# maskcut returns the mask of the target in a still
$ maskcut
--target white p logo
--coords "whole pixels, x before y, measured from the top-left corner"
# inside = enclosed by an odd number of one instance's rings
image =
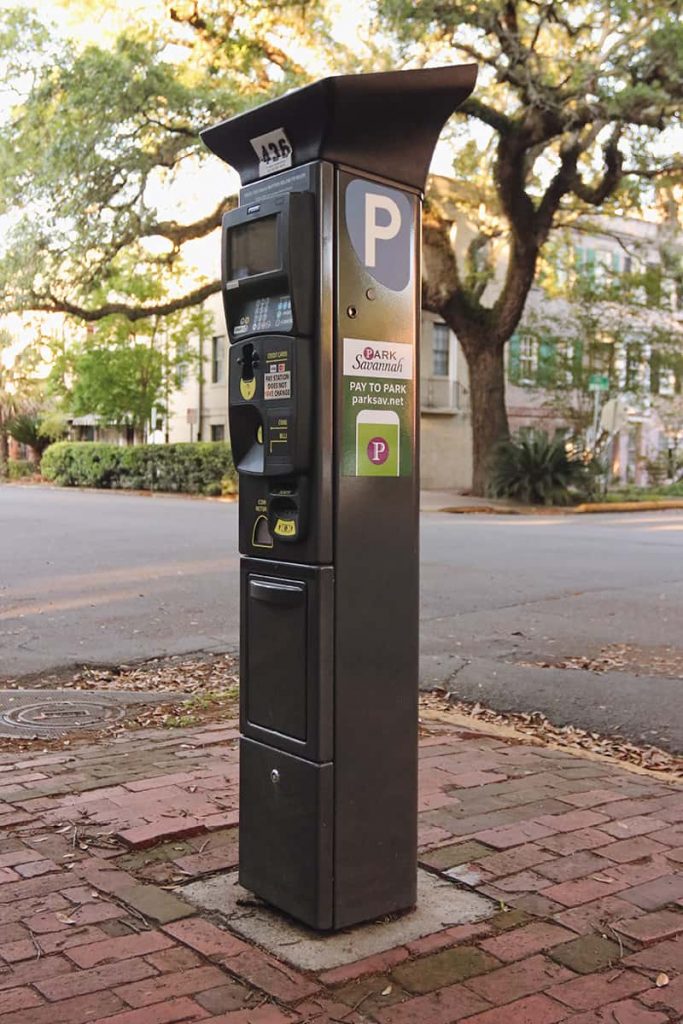
[[[396,189],[360,178],[354,178],[347,184],[344,195],[344,216],[349,240],[363,271],[385,287],[397,292],[403,291],[414,277],[416,266],[414,240],[414,225],[415,199]]]
[[[370,443],[374,452],[371,456],[371,460],[376,463],[384,461],[384,457],[387,451],[387,446],[385,440],[374,440]]]
[[[399,233],[401,226],[401,212],[397,203],[390,196],[371,192],[367,192],[365,198],[365,244],[364,249],[365,257],[364,261],[367,267],[375,267],[377,262],[376,253],[376,243],[380,240],[386,241],[395,238]],[[389,214],[389,220],[387,224],[378,224],[377,219],[378,211],[383,211]]]

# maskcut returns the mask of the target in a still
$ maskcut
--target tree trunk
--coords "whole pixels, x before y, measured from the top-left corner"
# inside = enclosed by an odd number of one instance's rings
[[[472,344],[463,343],[463,350],[467,359],[469,372],[471,416],[473,451],[473,470],[472,491],[474,495],[485,496],[492,452],[498,442],[510,436],[505,401],[504,344],[482,343],[479,338]]]
[[[9,439],[7,431],[4,427],[0,426],[0,478],[7,476],[7,469],[9,457]]]

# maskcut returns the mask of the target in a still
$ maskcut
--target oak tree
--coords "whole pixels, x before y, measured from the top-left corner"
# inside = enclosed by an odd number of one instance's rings
[[[455,160],[456,177],[464,182],[453,203],[438,193],[426,212],[424,302],[455,331],[468,361],[472,418],[475,493],[485,493],[488,459],[495,444],[508,433],[505,399],[504,348],[519,323],[542,250],[556,224],[597,207],[616,214],[638,203],[642,184],[682,174],[683,158],[666,137],[667,130],[679,125],[683,95],[683,3],[679,0],[594,0],[561,4],[558,0],[450,0],[378,0],[383,21],[403,40],[405,58],[476,61],[480,69],[478,86],[459,114],[480,129],[465,139]],[[453,244],[454,208],[464,209],[474,230],[460,251]],[[495,273],[502,258],[504,274]]]
[[[132,322],[193,306],[220,289],[216,275],[197,271],[186,253],[215,229],[229,202],[223,190],[200,214],[182,217],[168,202],[181,182],[200,174],[204,163],[198,129],[322,74],[368,66],[330,37],[323,4],[310,0],[169,0],[147,25],[126,25],[111,42],[73,43],[21,8],[2,14],[0,56],[6,82],[17,85],[18,95],[0,126],[0,211],[10,222],[9,240],[0,258],[0,294],[5,308],[67,312],[91,322],[120,312]],[[432,193],[426,210],[424,302],[455,330],[469,363],[474,447],[474,490],[485,489],[488,454],[506,433],[504,347],[520,320],[541,252],[556,224],[587,209],[623,210],[638,201],[639,186],[679,172],[681,160],[659,141],[679,120],[683,86],[682,0],[594,0],[563,5],[556,0],[409,0],[375,0],[378,30],[373,56],[376,68],[407,63],[475,61],[481,67],[478,87],[457,117],[455,175],[462,182],[454,203],[440,189]],[[116,286],[129,270],[164,284],[156,299],[136,300]],[[453,226],[464,213],[474,232],[453,247]],[[504,254],[506,273],[498,277],[499,254]]]
[[[216,229],[232,202],[227,172],[218,194],[195,197],[193,214],[187,215],[188,193],[201,187],[201,172],[207,156],[199,140],[199,129],[300,84],[307,76],[293,53],[319,50],[327,37],[312,5],[291,0],[265,4],[252,0],[171,0],[152,9],[148,24],[121,22],[119,33],[102,42],[96,40],[99,4],[80,0],[84,21],[92,20],[91,38],[71,39],[26,6],[0,11],[0,80],[4,85],[0,115],[0,213],[6,231],[0,254],[0,309],[70,313],[89,323],[120,313],[132,322],[197,305],[220,288],[215,271],[203,274],[186,252]],[[164,286],[153,297],[140,300],[117,287],[131,273]],[[78,0],[63,0],[62,7],[72,8]]]

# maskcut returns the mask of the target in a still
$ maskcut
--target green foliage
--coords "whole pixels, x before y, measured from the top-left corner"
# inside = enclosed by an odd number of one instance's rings
[[[34,413],[23,413],[13,418],[7,422],[7,428],[10,435],[19,443],[29,446],[40,456],[51,442],[50,438],[44,435],[41,430],[41,419],[39,415]]]
[[[191,264],[192,243],[210,237],[231,201],[220,188],[203,208],[168,214],[188,179],[201,193],[201,176],[209,158],[198,141],[199,129],[327,73],[369,68],[359,45],[344,47],[330,37],[325,0],[181,0],[159,5],[145,24],[114,1],[106,7],[120,16],[121,32],[88,45],[68,38],[68,30],[14,5],[0,14],[0,76],[17,86],[16,101],[0,111],[0,216],[8,214],[7,242],[0,254],[0,308],[67,312],[92,322],[118,312],[136,320],[194,306],[219,290],[219,281]],[[683,88],[682,0],[598,0],[578,6],[502,0],[376,0],[365,8],[377,16],[370,53],[375,68],[476,62],[481,70],[475,95],[460,109],[454,166],[458,184],[455,197],[436,195],[425,220],[425,302],[457,333],[469,364],[475,427],[475,488],[481,488],[481,468],[493,442],[507,432],[502,371],[503,347],[519,323],[540,252],[555,225],[595,209],[622,213],[652,199],[654,180],[673,180],[681,164],[661,134],[679,123]],[[95,0],[60,0],[63,8],[93,11]],[[458,220],[458,257],[453,253],[451,228]],[[477,358],[485,348],[495,352],[496,360]],[[507,259],[506,273],[493,273]]]
[[[604,500],[611,503],[615,503],[627,501],[642,501],[676,499],[683,499],[683,481],[665,485],[642,487],[630,485],[611,490],[605,495]]]
[[[49,410],[40,414],[38,427],[38,431],[40,438],[47,439],[48,442],[53,442],[62,438],[67,434],[68,428],[68,422],[64,413],[58,410]]]
[[[9,422],[26,414],[31,415],[36,407],[40,388],[35,378],[35,370],[37,359],[37,350],[29,346],[8,359],[4,358],[7,349],[12,350],[14,338],[6,329],[0,327],[0,477],[6,475],[7,471],[9,436]]]
[[[403,58],[420,64],[474,62],[479,70],[475,93],[460,106],[455,139],[454,182],[434,180],[424,222],[424,300],[428,309],[442,317],[458,337],[469,366],[473,432],[473,488],[483,494],[490,451],[508,433],[503,378],[503,348],[519,327],[541,254],[558,224],[585,227],[590,233],[594,211],[620,215],[654,208],[661,186],[680,182],[683,169],[676,137],[683,98],[683,0],[593,0],[588,4],[537,3],[530,0],[450,0],[376,0],[380,18],[401,44]],[[554,371],[547,353],[539,353],[539,377],[551,380]]]
[[[162,354],[142,343],[119,343],[114,346],[85,349],[73,359],[75,379],[70,402],[72,412],[77,416],[94,412],[110,423],[130,423],[140,428],[149,422],[154,405],[161,397],[162,375]]]
[[[135,325],[121,314],[107,317],[93,329],[85,341],[74,343],[56,352],[47,387],[74,416],[97,414],[107,423],[132,425],[142,437],[154,410],[167,412],[170,398],[186,370],[199,365],[197,338],[209,332],[208,314],[200,309],[177,312],[164,318],[153,317]]]
[[[235,496],[238,491],[236,474],[231,474],[223,477],[221,481],[221,487],[220,494],[225,497],[230,496]]]
[[[498,445],[494,452],[489,480],[489,489],[492,497],[511,498],[525,504],[562,505],[570,504],[584,495],[589,486],[589,472],[584,462],[568,453],[564,441],[550,440],[543,434],[535,433],[531,435],[508,439]]]
[[[18,480],[27,478],[36,473],[36,468],[35,464],[27,460],[9,460],[7,466],[8,476],[9,480]]]
[[[87,486],[101,488],[145,490],[199,494],[221,493],[222,481],[228,478],[236,488],[236,476],[230,446],[222,442],[204,442],[161,445],[138,445],[126,447],[102,443],[80,442],[57,442],[49,447],[43,455],[41,471],[44,478],[63,486]]]
[[[172,309],[195,304],[219,289],[185,258],[186,245],[216,229],[229,202],[219,192],[189,224],[183,214],[169,218],[169,194],[190,187],[208,156],[199,138],[199,130],[256,102],[263,102],[306,80],[306,73],[293,55],[326,47],[326,29],[315,2],[294,3],[289,0],[266,4],[259,0],[180,0],[147,16],[132,14],[129,5],[107,4],[112,29],[88,44],[71,37],[60,6],[73,13],[82,0],[63,0],[32,13],[16,4],[0,11],[0,77],[18,86],[0,112],[0,214],[9,213],[7,241],[0,263],[0,294],[6,307],[88,312],[94,309]],[[96,24],[102,16],[99,4],[86,4],[81,19]],[[156,286],[139,288],[141,278]]]
[[[683,246],[668,241],[676,230],[669,222],[660,227],[659,263],[647,262],[653,258],[651,238],[640,243],[636,235],[627,246],[628,257],[610,241],[608,227],[603,226],[589,244],[575,245],[577,233],[557,232],[544,257],[540,282],[548,299],[555,301],[539,303],[526,311],[521,329],[509,341],[508,377],[513,383],[546,389],[545,405],[580,435],[594,423],[595,400],[590,381],[595,374],[606,377],[610,388],[600,397],[600,407],[609,398],[621,397],[622,404],[634,407],[649,401],[647,395],[657,396],[658,414],[680,428],[680,408],[677,413],[675,399],[683,392],[683,332],[679,316],[672,311],[681,292]],[[536,353],[536,370],[530,377],[521,372],[522,341],[527,352]]]

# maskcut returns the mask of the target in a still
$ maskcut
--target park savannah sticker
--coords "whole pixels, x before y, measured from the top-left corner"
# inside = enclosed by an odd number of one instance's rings
[[[343,438],[342,475],[384,477],[410,476],[412,472],[412,424],[414,404],[413,381],[414,350],[410,344],[346,338],[343,343]]]

